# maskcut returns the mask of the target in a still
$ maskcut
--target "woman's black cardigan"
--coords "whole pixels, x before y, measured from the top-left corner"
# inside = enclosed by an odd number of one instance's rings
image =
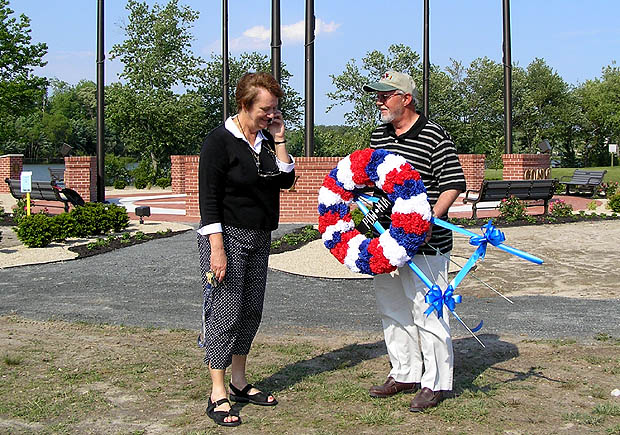
[[[288,189],[294,184],[295,172],[284,172],[272,177],[259,177],[253,152],[245,140],[235,137],[223,124],[210,132],[202,145],[199,164],[199,202],[201,217],[201,226],[217,223],[241,228],[265,230],[273,230],[277,228],[279,219],[279,203],[280,189]],[[262,134],[268,139],[261,144],[260,158],[261,168],[268,170],[275,169],[273,157],[268,154],[267,146],[275,149],[273,136],[264,129]]]

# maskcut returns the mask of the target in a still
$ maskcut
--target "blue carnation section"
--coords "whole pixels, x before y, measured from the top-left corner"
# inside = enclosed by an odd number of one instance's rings
[[[334,212],[339,214],[340,218],[343,218],[349,211],[349,206],[344,203],[340,203],[327,206],[324,204],[319,204],[318,211],[321,216],[325,214],[330,211]]]
[[[376,183],[378,181],[377,168],[384,160],[386,156],[390,154],[389,152],[385,150],[380,149],[374,151],[371,156],[371,158],[365,169],[368,176],[372,181]]]
[[[424,241],[426,234],[420,235],[413,233],[409,233],[405,232],[403,228],[399,227],[390,227],[389,231],[391,236],[396,240],[397,240],[399,245],[403,247],[406,251],[409,257],[413,257],[417,251]]]
[[[394,185],[394,191],[390,194],[388,194],[388,198],[393,202],[395,202],[397,198],[402,198],[400,199],[406,200],[421,193],[426,192],[426,189],[421,179],[416,181],[416,180],[411,179],[406,181],[401,185]]]
[[[355,262],[356,266],[360,269],[361,273],[371,275],[375,275],[371,270],[369,265],[370,257],[371,257],[368,251],[368,247],[371,240],[367,239],[360,244],[359,249],[360,253],[358,258]]]
[[[324,242],[324,244],[327,248],[331,250],[333,248],[341,241],[342,237],[342,233],[338,231],[333,233],[333,236],[331,240],[328,240]]]

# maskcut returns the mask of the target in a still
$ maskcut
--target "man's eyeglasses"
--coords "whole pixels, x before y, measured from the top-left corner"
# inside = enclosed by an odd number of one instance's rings
[[[377,93],[376,96],[376,101],[384,103],[388,100],[393,96],[396,95],[405,95],[401,92],[395,91],[395,92],[384,94]]]
[[[276,157],[272,150],[268,146],[262,145],[267,149],[267,153],[270,157],[270,163],[273,163],[273,169],[264,169],[261,164],[260,155],[255,152],[252,148],[248,147],[248,148],[254,159],[259,177],[267,178],[276,176],[281,173],[277,165]]]

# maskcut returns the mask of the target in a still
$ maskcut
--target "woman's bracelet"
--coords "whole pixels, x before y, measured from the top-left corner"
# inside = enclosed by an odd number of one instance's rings
[[[284,144],[286,143],[286,140],[282,141],[275,141],[273,142],[277,145]]]

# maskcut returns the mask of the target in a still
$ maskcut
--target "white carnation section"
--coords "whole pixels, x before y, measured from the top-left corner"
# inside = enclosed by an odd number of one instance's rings
[[[342,183],[345,190],[352,191],[356,188],[363,188],[367,186],[364,184],[355,184],[353,180],[353,173],[351,167],[350,155],[343,159],[337,164],[337,168],[336,177],[339,182]]]
[[[322,186],[319,191],[318,201],[319,203],[329,207],[337,204],[344,203],[344,202],[340,195],[334,192],[327,188]]]
[[[340,161],[337,165],[336,177],[339,182],[342,183],[345,189],[351,191],[355,188],[355,184],[353,181],[353,174],[351,168],[350,156],[347,156]]]
[[[360,271],[355,262],[359,258],[360,254],[360,245],[367,238],[363,235],[359,234],[351,239],[350,238],[348,250],[343,262],[350,270],[356,273]]]
[[[421,193],[408,199],[397,198],[394,203],[392,210],[392,213],[397,213],[409,214],[415,212],[421,214],[424,220],[430,221],[432,215],[430,205],[426,193]]]
[[[387,258],[391,265],[398,267],[402,266],[410,260],[410,258],[407,254],[405,248],[398,244],[398,243],[390,234],[388,230],[379,236],[379,243],[382,247],[384,256]]]
[[[403,157],[393,154],[388,154],[383,161],[377,168],[378,181],[376,182],[376,186],[383,190],[383,184],[385,183],[385,179],[388,173],[395,169],[398,170],[402,165],[407,163]]]
[[[322,239],[324,243],[332,241],[334,234],[337,232],[343,233],[352,230],[354,227],[354,223],[352,220],[350,221],[339,220],[336,224],[327,226],[325,231],[322,236]]]

